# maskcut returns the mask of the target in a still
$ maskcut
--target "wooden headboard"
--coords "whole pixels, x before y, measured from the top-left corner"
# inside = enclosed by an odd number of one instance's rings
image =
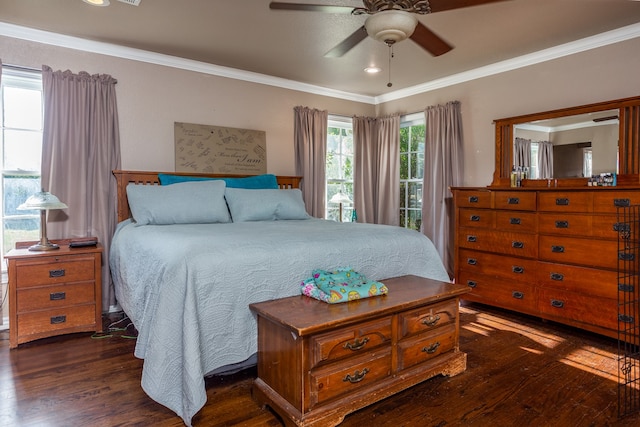
[[[128,219],[131,215],[126,190],[127,185],[131,183],[138,185],[160,185],[158,174],[166,174],[188,176],[192,176],[222,178],[240,178],[252,175],[207,174],[203,173],[160,172],[154,171],[134,171],[114,170],[113,173],[117,182],[117,206],[118,222]],[[299,188],[302,178],[298,176],[277,176],[277,181],[280,188],[284,189]]]

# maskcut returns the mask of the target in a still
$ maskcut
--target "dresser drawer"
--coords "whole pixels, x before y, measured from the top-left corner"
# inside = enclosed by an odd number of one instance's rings
[[[95,282],[87,282],[85,283],[79,283],[49,286],[47,287],[36,287],[26,288],[18,290],[18,296],[16,304],[18,313],[23,313],[28,311],[54,308],[72,305],[85,304],[92,304],[96,301],[95,294]]]
[[[613,191],[604,190],[602,191],[596,191],[593,197],[594,199],[594,212],[607,213],[616,213],[618,208],[640,204],[640,191],[621,191],[617,190]]]
[[[592,215],[587,215],[566,213],[562,214],[554,213],[541,213],[538,218],[538,231],[543,234],[571,235],[580,236],[588,236],[592,235]]]
[[[80,255],[76,256],[71,255],[54,258],[50,257],[31,260],[21,260],[16,262],[16,279],[17,287],[20,288],[43,285],[94,280],[95,272],[95,260],[93,256],[86,256]]]
[[[574,264],[592,267],[608,268],[613,270],[617,269],[618,263],[617,253],[618,253],[618,241],[566,237],[539,235],[539,256],[540,260],[554,262],[564,264]]]
[[[311,360],[311,368],[326,362],[337,360],[344,357],[363,353],[382,345],[391,342],[392,332],[391,321],[391,317],[384,317],[384,318],[368,322],[315,336],[311,338],[310,342]]]
[[[496,229],[504,231],[523,232],[535,233],[538,228],[536,214],[532,212],[514,211],[496,211]]]
[[[566,212],[592,212],[593,197],[592,192],[582,192],[540,191],[538,194],[538,210],[541,211]]]
[[[458,247],[504,254],[533,258],[537,257],[538,246],[536,234],[515,233],[477,229],[460,229]]]
[[[536,192],[532,191],[529,192],[525,191],[494,191],[494,205],[495,209],[516,210],[531,211],[535,211],[537,202],[536,199]]]
[[[481,208],[490,208],[492,203],[491,202],[491,192],[484,190],[476,189],[478,190],[464,190],[456,191],[455,196],[455,202],[456,206],[460,207]]]
[[[357,391],[391,375],[391,346],[376,352],[365,353],[362,357],[346,359],[342,362],[334,363],[313,371],[309,374],[310,396],[310,408],[336,397]]]
[[[461,249],[459,251],[460,269],[469,271],[475,274],[479,273],[484,275],[500,277],[513,280],[531,281],[535,279],[535,273],[537,266],[537,262],[531,259],[519,258]]]
[[[95,326],[96,308],[95,304],[89,304],[80,306],[68,307],[63,307],[55,309],[22,313],[17,315],[18,321],[18,333],[22,339],[34,334],[45,335],[49,332],[83,326]]]
[[[535,294],[534,287],[532,283],[519,282],[477,274],[473,274],[468,272],[461,272],[457,282],[463,285],[467,285],[471,288],[471,292],[461,297],[462,298],[485,303],[527,313],[532,313],[536,309],[537,301]]]
[[[620,225],[618,224],[618,220],[617,215],[593,215],[592,224],[592,235],[595,237],[611,239],[616,240],[619,238],[619,233]],[[620,223],[624,225],[624,220]]]
[[[401,339],[424,332],[431,331],[451,325],[455,325],[457,317],[458,301],[454,299],[448,301],[423,307],[399,314],[398,319],[399,332],[398,337]]]
[[[616,299],[618,295],[617,285],[618,281],[618,275],[617,271],[595,269],[591,268],[559,264],[540,262],[536,271],[537,275],[537,283],[541,286],[556,289],[560,289],[575,292],[579,292],[604,298]]]
[[[540,312],[553,317],[568,319],[613,330],[617,330],[618,326],[618,313],[617,300],[613,299],[606,299],[576,292],[565,291],[556,289],[543,288],[539,290],[539,303],[538,308]]]
[[[459,216],[458,220],[461,227],[484,228],[490,229],[495,228],[495,219],[496,215],[495,211],[484,209],[470,209],[467,208],[459,210]]]
[[[400,342],[398,347],[398,370],[401,371],[421,363],[431,360],[441,354],[454,349],[457,338],[456,329],[454,323],[447,326],[433,331],[429,333]]]

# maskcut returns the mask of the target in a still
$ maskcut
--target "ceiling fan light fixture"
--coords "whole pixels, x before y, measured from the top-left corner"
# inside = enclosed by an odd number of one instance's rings
[[[417,19],[413,14],[398,10],[385,10],[372,15],[367,18],[365,22],[365,28],[369,36],[379,41],[389,44],[400,42],[410,37],[413,33],[418,23]]]
[[[102,7],[109,6],[110,2],[109,0],[82,0],[86,3],[94,6],[98,6]]]
[[[372,66],[364,68],[364,71],[369,74],[376,74],[382,71],[380,67]]]

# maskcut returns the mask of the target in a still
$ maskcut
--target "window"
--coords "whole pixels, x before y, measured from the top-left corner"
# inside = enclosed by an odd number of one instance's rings
[[[42,85],[41,73],[13,69],[9,67],[4,67],[1,79],[0,92],[0,123],[1,127],[0,144],[3,159],[0,190],[2,194],[2,224],[3,238],[0,243],[2,256],[15,246],[15,242],[39,240],[39,211],[21,211],[16,208],[29,197],[40,190],[40,182],[43,118]],[[2,269],[7,268],[2,258]]]
[[[326,209],[325,218],[345,222],[353,220],[353,133],[352,122],[350,118],[330,116],[328,122],[326,164]],[[340,203],[336,202],[342,196],[349,198],[347,202]]]
[[[411,229],[420,230],[421,222],[424,167],[425,129],[425,122],[423,114],[418,113],[401,117],[400,135],[400,226]]]

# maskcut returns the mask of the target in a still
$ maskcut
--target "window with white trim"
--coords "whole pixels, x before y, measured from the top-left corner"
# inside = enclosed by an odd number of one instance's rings
[[[354,221],[353,194],[354,151],[353,140],[353,128],[351,118],[336,116],[330,116],[328,121],[326,163],[326,204],[325,218],[345,222]]]
[[[420,230],[421,223],[424,167],[425,137],[425,123],[424,114],[418,113],[401,117],[400,134],[400,226],[411,229]]]

